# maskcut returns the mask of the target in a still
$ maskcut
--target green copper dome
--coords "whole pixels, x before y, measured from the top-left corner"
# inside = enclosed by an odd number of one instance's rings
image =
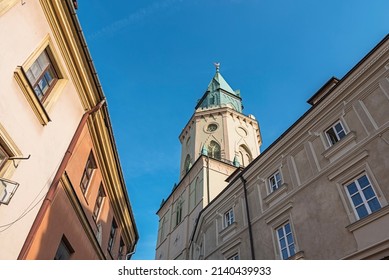
[[[198,103],[196,109],[200,108],[203,109],[226,106],[228,104],[235,110],[241,113],[243,108],[239,91],[234,91],[230,86],[225,80],[221,74],[219,70],[219,64],[215,64],[216,68],[216,72],[214,76],[209,84],[207,89],[205,93]]]

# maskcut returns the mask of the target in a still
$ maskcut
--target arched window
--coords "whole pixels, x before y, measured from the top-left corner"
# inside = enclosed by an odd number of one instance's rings
[[[220,145],[216,142],[212,140],[209,145],[208,148],[208,153],[209,157],[215,158],[216,159],[221,159],[221,150]]]
[[[187,173],[189,170],[191,166],[191,159],[189,153],[186,157],[185,161],[184,166],[185,173]]]
[[[177,224],[181,223],[183,216],[182,217],[183,212],[182,214],[183,206],[183,202],[180,198],[176,204],[176,224],[174,225],[179,225]]]
[[[241,166],[246,166],[252,161],[252,157],[250,152],[246,146],[244,145],[240,145],[239,148],[239,159]]]

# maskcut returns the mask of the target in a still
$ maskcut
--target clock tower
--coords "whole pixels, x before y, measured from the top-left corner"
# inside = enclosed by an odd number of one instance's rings
[[[195,112],[191,119],[182,131],[179,137],[182,146],[180,171],[181,178],[183,177],[200,155],[206,155],[211,158],[223,161],[241,167],[247,166],[253,159],[259,155],[259,148],[261,144],[261,138],[258,124],[253,115],[244,116],[242,113],[243,108],[241,95],[239,90],[233,90],[225,80],[219,71],[220,64],[215,64],[216,68],[216,72],[202,97],[198,102],[195,108]]]
[[[216,71],[205,92],[197,103],[194,113],[180,134],[179,139],[181,143],[181,157],[179,183],[175,184],[168,198],[163,200],[157,213],[160,219],[156,252],[156,259],[187,259],[190,236],[199,212],[219,194],[227,185],[226,179],[239,167],[245,167],[260,153],[259,149],[261,142],[259,126],[254,116],[250,115],[244,115],[241,95],[239,90],[233,90],[220,73],[220,64],[215,64]]]

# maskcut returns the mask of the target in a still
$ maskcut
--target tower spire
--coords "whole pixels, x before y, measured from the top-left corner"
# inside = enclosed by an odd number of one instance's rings
[[[220,71],[220,62],[215,62],[214,65],[216,69],[216,73],[219,73]]]

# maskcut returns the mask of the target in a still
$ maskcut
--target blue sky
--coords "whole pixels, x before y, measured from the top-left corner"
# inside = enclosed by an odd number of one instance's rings
[[[389,0],[350,1],[284,0],[136,0],[80,1],[77,13],[106,96],[120,158],[140,237],[134,259],[154,259],[158,222],[157,211],[162,199],[168,196],[173,186],[179,179],[180,142],[177,137],[193,113],[196,102],[202,96],[215,72],[213,62],[220,62],[222,75],[233,89],[241,89],[245,114],[253,114],[259,122],[263,139],[262,151],[276,139],[310,107],[306,102],[332,75],[341,78],[357,63],[389,32]]]

